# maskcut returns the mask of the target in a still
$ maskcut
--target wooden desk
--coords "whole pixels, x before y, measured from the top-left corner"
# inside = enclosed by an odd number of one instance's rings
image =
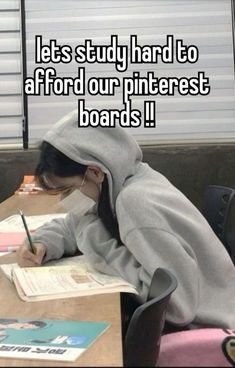
[[[105,321],[111,324],[108,330],[101,336],[94,343],[78,360],[73,363],[64,363],[35,360],[10,359],[0,358],[0,366],[85,366],[122,366],[121,322],[120,313],[120,294],[108,294],[85,297],[36,302],[24,302],[19,298],[14,286],[0,271],[0,318],[59,319],[89,321]],[[53,209],[57,201],[57,197],[44,195],[32,196],[12,196],[0,205],[0,220],[15,213],[22,208],[26,215],[40,214],[53,212]],[[4,256],[0,257],[0,263],[14,262],[14,254]]]

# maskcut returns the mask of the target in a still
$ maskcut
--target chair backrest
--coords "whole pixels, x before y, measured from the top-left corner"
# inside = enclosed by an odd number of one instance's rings
[[[229,187],[221,186],[211,185],[206,188],[204,193],[203,208],[203,213],[205,217],[218,237],[225,246],[235,264],[235,189]]]
[[[124,354],[124,366],[130,367],[133,366],[137,367],[138,366],[146,367],[155,366],[157,361],[160,345],[161,334],[164,326],[166,309],[171,295],[177,286],[177,281],[173,274],[167,270],[159,267],[154,273],[150,287],[147,301],[136,309],[131,319],[125,336],[123,350]]]

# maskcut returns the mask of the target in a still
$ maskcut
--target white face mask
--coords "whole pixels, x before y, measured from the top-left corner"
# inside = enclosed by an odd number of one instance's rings
[[[66,197],[60,201],[60,207],[62,206],[63,209],[67,211],[72,213],[77,216],[82,216],[90,210],[96,203],[95,201],[84,194],[78,189],[75,189],[73,192]]]

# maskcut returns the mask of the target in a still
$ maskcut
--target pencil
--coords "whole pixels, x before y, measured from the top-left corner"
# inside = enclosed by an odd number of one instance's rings
[[[30,251],[34,254],[35,254],[35,250],[33,246],[33,243],[31,238],[30,233],[28,229],[27,223],[26,222],[25,217],[22,210],[21,209],[20,213],[23,223],[27,236],[30,248]]]

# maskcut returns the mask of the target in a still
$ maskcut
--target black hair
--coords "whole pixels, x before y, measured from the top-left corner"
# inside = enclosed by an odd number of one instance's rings
[[[64,177],[80,175],[84,175],[86,171],[87,166],[78,163],[69,158],[49,143],[44,141],[43,141],[40,147],[40,158],[37,166],[35,171],[35,175],[38,181],[42,188],[46,190],[50,190],[51,188],[45,179],[45,175],[51,174],[60,177]]]
[[[80,175],[84,175],[87,169],[87,166],[76,162],[71,159],[65,155],[48,142],[43,141],[40,147],[40,158],[37,166],[35,171],[35,175],[39,183],[43,189],[50,191],[50,187],[45,179],[45,175],[51,174],[60,177],[66,177]],[[113,237],[120,241],[120,238],[117,220],[111,208],[109,194],[109,186],[107,176],[105,175],[100,195],[98,206],[98,215],[101,219],[105,227]]]
[[[47,326],[47,323],[43,321],[40,321],[37,320],[33,321],[28,321],[26,322],[35,326],[35,327],[42,328]]]
[[[7,325],[14,323],[28,323],[33,325],[37,327],[43,328],[43,327],[47,326],[47,323],[43,321],[34,320],[34,321],[23,320],[22,322],[22,320],[14,319],[0,319],[0,324],[6,325],[6,329],[7,327]]]

